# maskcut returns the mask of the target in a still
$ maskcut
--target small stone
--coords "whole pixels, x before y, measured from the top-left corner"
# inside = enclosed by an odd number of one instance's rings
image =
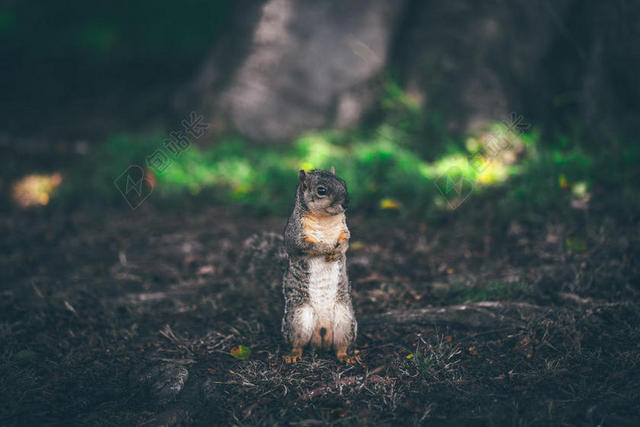
[[[160,365],[156,365],[147,370],[143,370],[141,374],[137,375],[137,380],[145,385],[149,387],[150,392],[157,400],[159,405],[164,405],[176,399],[184,387],[189,375],[188,369],[181,365],[170,363],[165,363]]]

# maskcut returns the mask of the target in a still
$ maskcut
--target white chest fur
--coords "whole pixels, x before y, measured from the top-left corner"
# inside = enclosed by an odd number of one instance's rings
[[[333,309],[335,302],[338,288],[340,269],[340,262],[336,261],[327,262],[324,257],[314,257],[309,259],[309,296],[311,304],[319,317],[329,316]]]

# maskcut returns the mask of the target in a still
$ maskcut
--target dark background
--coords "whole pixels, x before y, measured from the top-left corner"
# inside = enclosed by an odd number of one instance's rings
[[[640,3],[631,1],[417,1],[139,1],[71,2],[0,1],[0,221],[2,229],[0,328],[0,424],[232,424],[342,423],[591,424],[634,425],[638,420],[638,345],[639,161],[637,125],[640,112]],[[356,313],[360,320],[359,365],[343,367],[329,355],[308,352],[295,367],[282,364],[285,347],[278,332],[281,307],[278,272],[270,260],[254,257],[242,242],[254,232],[280,232],[291,209],[298,169],[334,167],[347,182],[352,202],[348,215],[352,238],[348,261]]]

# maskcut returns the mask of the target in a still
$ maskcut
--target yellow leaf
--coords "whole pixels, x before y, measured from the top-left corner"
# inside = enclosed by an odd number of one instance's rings
[[[570,187],[570,185],[565,175],[566,174],[560,174],[558,178],[558,182],[560,187],[564,189],[566,189]]]
[[[385,198],[380,201],[380,208],[383,209],[391,209],[396,210],[400,208],[400,204],[396,200],[389,198]]]
[[[246,360],[250,357],[251,353],[251,349],[243,345],[239,345],[238,347],[231,349],[230,353],[232,357],[233,357],[239,360]]]
[[[302,162],[298,168],[307,171],[309,171],[315,169],[314,165],[312,163],[308,162]]]
[[[350,249],[353,251],[362,249],[364,246],[364,244],[360,241],[355,241],[350,243]]]
[[[407,359],[411,359],[415,356],[413,355],[415,354],[411,353],[407,355],[406,358]]]

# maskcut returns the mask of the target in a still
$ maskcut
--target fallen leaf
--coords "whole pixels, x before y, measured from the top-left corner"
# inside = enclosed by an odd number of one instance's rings
[[[36,354],[33,350],[27,349],[23,350],[22,350],[15,354],[15,356],[16,360],[21,361],[27,361],[32,360],[36,358]]]
[[[566,174],[560,174],[558,178],[558,183],[561,188],[566,189],[571,187],[565,175]]]
[[[523,354],[527,358],[529,359],[533,357],[534,346],[540,342],[536,339],[528,336],[524,336],[515,346],[513,349]]]
[[[363,249],[364,245],[361,241],[353,241],[355,242],[351,242],[349,248],[352,251]]]
[[[396,200],[389,198],[385,198],[380,201],[380,207],[381,209],[390,210],[396,210],[400,208],[400,204]]]
[[[246,360],[250,357],[251,353],[251,349],[243,345],[239,345],[238,347],[231,349],[230,353],[232,357],[233,357],[239,360]]]
[[[587,250],[587,245],[585,240],[580,238],[575,238],[569,237],[565,239],[565,243],[567,247],[568,248],[575,252],[583,252]]]

